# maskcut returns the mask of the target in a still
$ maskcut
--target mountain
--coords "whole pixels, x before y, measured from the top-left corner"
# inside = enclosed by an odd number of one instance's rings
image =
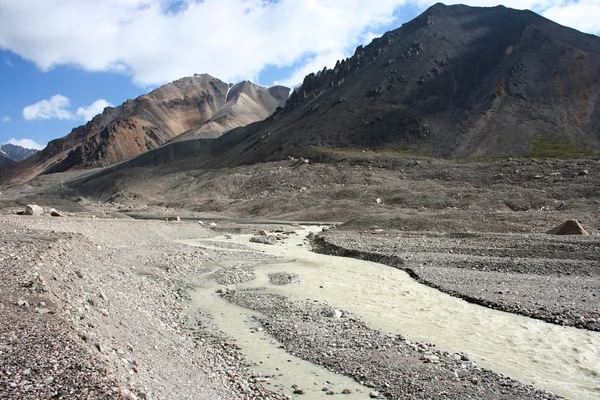
[[[62,172],[71,169],[107,166],[133,157],[161,145],[182,134],[189,138],[216,137],[231,129],[264,119],[285,103],[290,89],[283,87],[264,88],[247,81],[232,85],[206,74],[197,74],[192,77],[182,78],[114,108],[108,107],[86,124],[73,129],[69,135],[50,142],[44,150],[19,165],[18,169],[3,168],[0,177],[4,182],[27,180],[44,173]]]
[[[6,153],[0,149],[0,167],[2,167],[8,164],[12,164],[16,162]]]
[[[0,151],[4,152],[5,154],[13,160],[18,162],[30,157],[38,153],[38,150],[26,148],[21,146],[15,145],[8,143],[0,145]]]
[[[561,26],[530,11],[521,11],[503,7],[481,8],[436,4],[417,18],[357,49],[352,57],[338,62],[335,67],[306,76],[301,87],[292,94],[285,107],[266,120],[231,132],[221,139],[225,145],[217,165],[245,164],[294,156],[317,157],[329,151],[344,149],[385,149],[431,156],[465,158],[538,155],[561,156],[593,154],[600,149],[600,38]]]

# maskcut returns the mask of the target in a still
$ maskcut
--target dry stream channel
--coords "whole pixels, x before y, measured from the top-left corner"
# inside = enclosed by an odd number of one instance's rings
[[[468,303],[416,282],[403,271],[377,263],[313,253],[303,241],[308,233],[320,229],[309,226],[276,245],[266,245],[248,242],[251,235],[234,235],[231,239],[224,237],[211,238],[210,242],[237,243],[270,255],[280,257],[281,261],[266,260],[255,269],[256,279],[246,283],[227,286],[232,289],[260,288],[259,290],[283,295],[295,301],[317,300],[349,313],[366,323],[369,327],[387,334],[400,335],[414,341],[434,343],[438,349],[453,352],[464,352],[480,366],[520,381],[572,399],[600,399],[600,333],[550,324],[545,322]],[[211,315],[210,324],[237,342],[257,372],[272,376],[271,388],[291,395],[293,384],[300,384],[307,389],[302,399],[319,399],[324,397],[321,387],[326,383],[338,393],[345,387],[353,392],[343,398],[366,399],[371,390],[344,376],[333,373],[322,367],[292,356],[279,347],[279,343],[259,328],[253,317],[257,313],[225,301],[216,291],[225,287],[209,279],[207,274],[201,277],[202,283],[194,293],[192,303],[188,311]],[[294,272],[299,278],[291,284],[280,286],[269,285],[268,273]],[[210,247],[203,239],[181,241],[191,246]],[[244,260],[249,253],[231,249],[231,254],[239,254],[239,259]]]

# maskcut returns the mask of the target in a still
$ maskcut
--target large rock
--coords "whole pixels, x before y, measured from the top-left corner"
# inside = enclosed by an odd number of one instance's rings
[[[49,210],[50,215],[53,217],[61,217],[63,216],[62,213],[57,210],[53,208]]]
[[[568,220],[560,225],[552,229],[547,232],[548,234],[561,235],[590,235],[577,220]]]
[[[29,204],[31,205],[27,205],[25,209],[25,215],[42,215],[43,213],[43,208],[35,204]]]

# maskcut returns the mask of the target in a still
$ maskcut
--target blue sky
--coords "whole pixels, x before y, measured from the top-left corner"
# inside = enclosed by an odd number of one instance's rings
[[[350,56],[355,48],[415,17],[436,2],[424,0],[84,0],[1,0],[0,8],[0,143],[10,142],[28,147],[43,147],[49,141],[66,135],[75,127],[83,124],[108,105],[118,105],[163,84],[182,77],[206,72],[229,83],[248,79],[263,85],[300,83],[307,73],[334,66],[336,60]],[[507,0],[501,3],[510,7],[531,9],[562,24],[590,33],[600,34],[600,0]],[[499,2],[486,0],[466,0],[457,2],[477,6],[495,6]]]

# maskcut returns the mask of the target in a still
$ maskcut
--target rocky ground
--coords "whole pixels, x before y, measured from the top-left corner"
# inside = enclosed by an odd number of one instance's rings
[[[252,291],[226,291],[223,296],[231,302],[260,312],[264,316],[260,321],[267,331],[280,341],[290,353],[324,366],[331,370],[350,376],[362,384],[373,389],[368,394],[372,398],[413,399],[554,399],[559,398],[550,393],[534,389],[511,379],[480,368],[470,361],[467,355],[437,351],[434,344],[416,343],[399,336],[389,336],[368,328],[364,323],[326,305],[308,301],[299,304],[291,302],[283,296]],[[326,394],[336,394],[325,387],[322,391]]]
[[[210,235],[210,231],[196,224],[72,217],[55,218],[47,216],[2,216],[1,235],[0,323],[0,397],[8,399],[80,398],[187,399],[281,398],[258,384],[250,395],[238,390],[241,383],[251,379],[252,371],[247,368],[241,353],[224,338],[208,332],[200,343],[184,329],[183,309],[190,275],[201,272],[204,264],[223,258],[220,250],[199,250],[174,243],[173,239],[195,238]]]
[[[182,314],[194,285],[190,277],[204,272],[221,285],[236,285],[255,280],[255,261],[266,257],[234,244],[208,240],[200,250],[179,243],[175,240],[255,232],[264,228],[274,234],[254,236],[257,242],[277,245],[293,227],[292,223],[270,223],[279,220],[326,220],[339,225],[314,241],[319,251],[379,261],[408,271],[417,280],[465,300],[559,324],[600,331],[600,250],[598,213],[600,178],[597,159],[571,161],[518,159],[476,163],[462,163],[422,158],[367,154],[341,155],[325,164],[309,163],[296,166],[284,161],[217,171],[187,171],[156,177],[151,185],[145,183],[143,174],[124,177],[108,190],[99,185],[97,193],[84,193],[62,184],[69,176],[48,175],[19,188],[3,188],[0,200],[0,398],[96,398],[211,399],[282,398],[253,372],[237,345],[218,332],[201,328],[191,333],[188,318]],[[341,319],[326,315],[326,305],[293,303],[261,294],[237,291],[224,296],[234,303],[262,312],[262,326],[290,352],[366,383],[380,395],[401,398],[553,398],[547,394],[481,369],[456,354],[437,352],[434,347],[380,334],[346,313]],[[592,236],[554,236],[543,233],[566,219],[578,218]],[[58,209],[64,217],[14,215],[31,201]],[[293,284],[299,277],[291,271],[268,276],[270,286]],[[336,335],[335,350],[330,340],[333,330]]]
[[[343,255],[377,261],[406,270],[419,281],[471,302],[544,320],[552,323],[600,331],[600,236],[562,236],[543,234],[501,234],[461,232],[455,233],[412,232],[377,229],[359,232],[343,229],[329,230],[314,241],[316,250],[330,254]]]

